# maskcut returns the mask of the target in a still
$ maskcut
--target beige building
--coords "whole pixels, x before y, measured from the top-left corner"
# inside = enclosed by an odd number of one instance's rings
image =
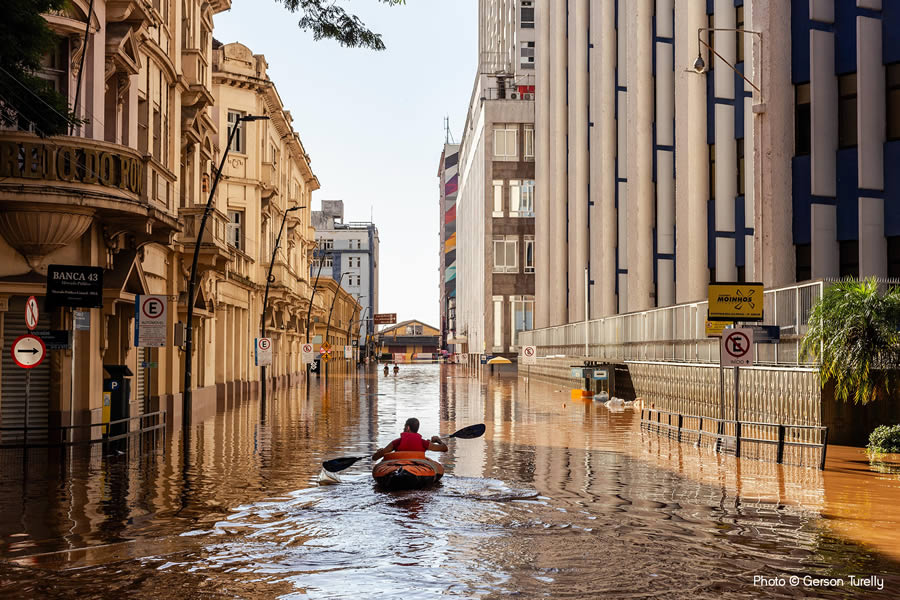
[[[184,357],[176,335],[186,317],[186,291],[199,223],[227,134],[228,116],[233,110],[271,117],[269,121],[245,123],[227,165],[202,242],[194,316],[194,413],[207,415],[221,401],[251,392],[260,375],[253,363],[253,339],[258,335],[266,271],[284,210],[309,204],[311,192],[319,187],[309,160],[265,71],[265,61],[238,44],[213,49],[212,17],[230,6],[230,0],[159,0],[155,2],[94,1],[87,44],[82,36],[90,10],[88,0],[74,0],[60,13],[46,18],[62,39],[44,74],[73,102],[80,82],[78,114],[86,121],[69,135],[43,138],[30,131],[0,131],[0,332],[3,346],[0,367],[0,425],[30,428],[29,441],[59,438],[58,425],[98,423],[102,417],[104,365],[123,365],[131,371],[130,415],[167,408],[170,419],[180,420]],[[309,297],[307,256],[313,239],[308,209],[290,213],[274,266],[267,319],[276,355],[271,375],[282,382],[300,371],[298,344]],[[66,333],[73,330],[74,307],[48,308],[45,299],[49,265],[93,266],[102,269],[102,306],[88,309],[90,327],[74,333],[75,352],[66,348]],[[165,347],[135,348],[135,296],[155,293],[168,299]],[[41,310],[36,330],[48,344],[45,361],[28,371],[12,360],[12,343],[25,332],[25,302],[33,294]],[[4,431],[2,443],[21,441],[23,433]],[[77,75],[82,52],[86,52],[82,77]],[[100,428],[79,431],[97,437]]]

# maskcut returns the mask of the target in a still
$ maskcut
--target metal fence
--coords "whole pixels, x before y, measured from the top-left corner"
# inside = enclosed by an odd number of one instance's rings
[[[559,355],[584,356],[586,343],[589,356],[612,360],[672,361],[694,363],[719,363],[719,339],[706,337],[707,301],[675,305],[641,312],[618,315],[577,323],[519,332],[520,345],[536,345],[540,356]],[[801,360],[799,353],[800,341],[806,332],[810,309],[821,296],[825,282],[818,281],[764,291],[764,321],[756,324],[780,326],[781,342],[777,344],[756,344],[756,364],[790,366],[815,364],[815,360]]]

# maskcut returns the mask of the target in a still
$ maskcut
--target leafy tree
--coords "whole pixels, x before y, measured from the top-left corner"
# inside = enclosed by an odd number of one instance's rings
[[[311,31],[315,40],[328,39],[333,39],[343,46],[352,48],[359,47],[369,48],[375,50],[384,50],[385,46],[380,35],[368,29],[358,17],[349,13],[342,7],[338,5],[332,0],[275,0],[285,5],[291,12],[301,11],[302,16],[299,22],[300,29]],[[406,0],[377,0],[391,6],[404,4]]]
[[[900,299],[900,287],[880,293],[875,278],[862,281],[845,280],[829,286],[812,308],[809,319],[809,328],[801,343],[801,358],[817,357],[820,361],[820,378],[823,386],[830,380],[834,382],[836,397],[842,400],[865,404],[871,401],[897,398],[900,393]]]
[[[48,83],[35,75],[41,68],[42,58],[49,53],[58,42],[58,38],[41,15],[46,12],[62,9],[68,0],[16,0],[10,3],[4,3],[3,15],[0,19],[0,125],[8,127],[18,127],[31,124],[40,135],[65,134],[73,120],[66,97],[58,92]]]

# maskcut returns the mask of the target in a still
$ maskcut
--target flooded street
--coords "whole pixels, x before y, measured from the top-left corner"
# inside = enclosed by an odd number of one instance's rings
[[[570,398],[568,389],[556,384],[518,379],[474,378],[457,366],[409,365],[397,375],[311,381],[311,387],[278,391],[264,408],[254,399],[195,426],[186,447],[179,431],[169,435],[156,455],[64,458],[35,451],[2,455],[0,497],[0,596],[47,598],[261,598],[284,597],[335,598],[756,598],[760,597],[895,598],[900,594],[900,543],[897,539],[900,474],[888,466],[876,473],[854,449],[834,449],[826,472],[738,460],[641,432],[637,410],[612,413],[598,404]],[[395,439],[409,416],[420,418],[422,435],[448,434],[469,424],[486,423],[486,435],[474,440],[450,440],[449,452],[439,457],[447,472],[439,486],[423,491],[384,493],[373,488],[368,459],[342,473],[340,485],[317,486],[321,460],[369,453]]]

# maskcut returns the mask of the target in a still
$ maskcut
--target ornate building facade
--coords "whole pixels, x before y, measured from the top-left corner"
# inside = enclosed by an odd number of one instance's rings
[[[213,14],[230,8],[230,0],[110,0],[102,1],[72,0],[62,13],[45,16],[60,42],[44,73],[65,94],[83,122],[65,136],[46,137],[33,129],[0,131],[0,333],[3,345],[0,366],[0,422],[5,427],[31,427],[31,441],[54,436],[58,425],[100,423],[107,365],[125,366],[132,374],[129,415],[167,409],[171,420],[180,416],[185,357],[178,334],[186,318],[187,286],[200,221],[226,140],[231,109],[267,116],[270,120],[243,124],[241,153],[232,148],[202,240],[194,315],[194,412],[209,413],[226,397],[240,397],[258,387],[259,370],[253,367],[253,341],[260,329],[262,301],[276,230],[287,207],[307,205],[318,183],[309,166],[309,159],[265,71],[265,60],[239,45],[213,47]],[[274,267],[266,321],[275,343],[273,376],[282,382],[301,371],[297,346],[309,297],[307,256],[314,242],[307,208],[290,213]],[[74,332],[74,307],[50,307],[46,301],[49,265],[100,268],[103,299],[80,312],[89,315],[89,325]],[[157,294],[167,299],[166,343],[163,347],[137,348],[135,342],[135,297],[140,294]],[[47,342],[46,359],[32,370],[21,369],[12,358],[12,344],[26,332],[25,303],[33,295],[41,311],[35,332]],[[4,440],[22,438],[17,432],[4,432]],[[99,428],[79,430],[96,438]]]

